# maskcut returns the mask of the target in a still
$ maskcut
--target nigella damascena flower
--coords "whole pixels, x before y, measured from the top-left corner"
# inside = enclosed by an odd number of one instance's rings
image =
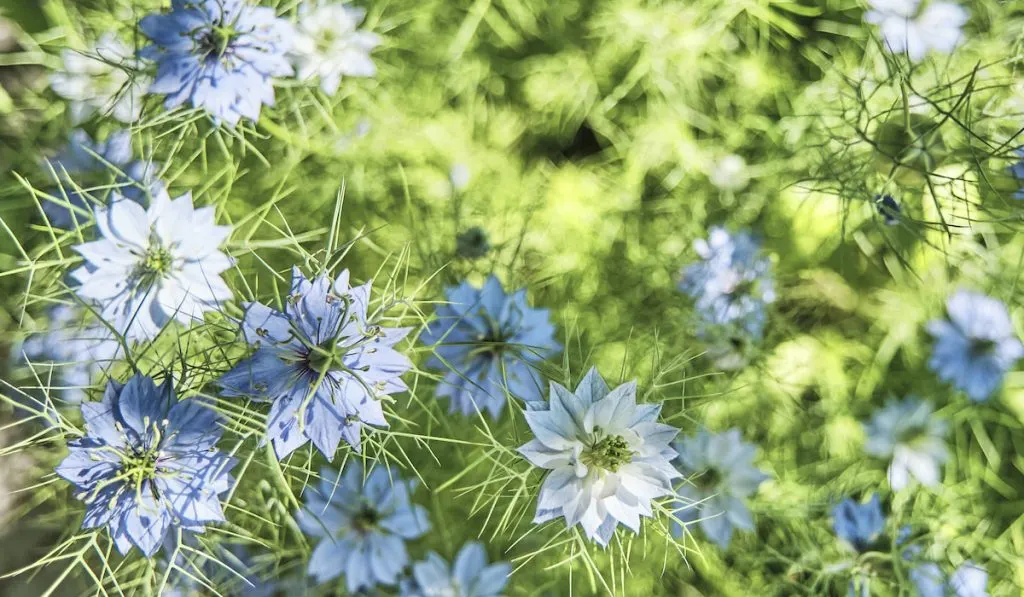
[[[723,549],[728,547],[734,530],[751,531],[754,527],[753,517],[744,500],[755,494],[768,475],[754,466],[756,446],[743,441],[739,430],[731,429],[721,433],[710,433],[703,430],[692,436],[684,438],[671,444],[678,454],[675,465],[685,479],[675,491],[680,498],[674,505],[674,518],[672,525],[672,535],[682,537],[683,525],[698,523],[707,537]]]
[[[507,583],[511,568],[508,563],[502,562],[488,565],[487,555],[483,545],[478,542],[469,542],[463,546],[457,555],[453,567],[436,552],[430,552],[424,561],[414,563],[411,578],[401,584],[400,597],[500,597]]]
[[[850,498],[845,499],[833,508],[832,512],[833,522],[833,528],[837,536],[858,552],[865,552],[871,550],[878,542],[884,530],[886,519],[882,512],[880,500],[878,494],[873,494],[868,503],[862,504]]]
[[[110,368],[118,357],[121,346],[107,327],[98,322],[83,322],[85,310],[61,303],[49,310],[48,328],[45,332],[31,336],[25,341],[22,350],[25,359],[36,367],[43,360],[51,362],[58,373],[57,386],[51,388],[59,391],[64,401],[73,404],[81,403],[85,396],[85,390],[100,371]]]
[[[899,401],[892,401],[872,416],[872,420],[864,426],[866,437],[865,450],[868,454],[881,458],[890,459],[888,477],[892,490],[899,491],[908,485],[911,476],[926,486],[934,486],[939,482],[940,466],[949,458],[945,440],[948,430],[946,422],[934,416],[932,403],[913,397],[909,397]]]
[[[356,30],[365,17],[365,9],[323,0],[306,0],[299,8],[295,39],[289,57],[295,66],[297,78],[301,80],[319,79],[320,87],[325,94],[332,95],[340,88],[342,76],[369,77],[376,75],[376,68],[368,54],[381,43],[380,37],[374,33]]]
[[[291,288],[283,313],[258,303],[248,304],[242,326],[245,338],[257,351],[224,376],[219,382],[227,396],[243,396],[272,403],[268,419],[267,438],[272,442],[278,458],[283,458],[310,440],[328,459],[332,459],[342,439],[359,451],[363,425],[388,426],[380,400],[408,389],[400,376],[413,367],[411,361],[392,347],[409,333],[410,328],[385,328],[373,323],[367,314],[372,283],[350,288],[348,270],[343,271],[332,284],[326,274],[308,281],[297,268],[293,268]]]
[[[710,324],[725,324],[742,321],[758,337],[763,331],[765,306],[775,300],[775,294],[771,260],[762,253],[759,241],[747,232],[731,233],[721,227],[711,227],[708,240],[700,239],[694,242],[694,248],[702,260],[685,267],[679,288],[694,300],[699,316]]]
[[[92,182],[107,183],[112,182],[120,196],[144,204],[164,190],[164,184],[156,177],[160,165],[150,161],[133,159],[130,132],[126,130],[113,132],[103,142],[94,141],[85,131],[77,130],[71,134],[67,147],[54,156],[45,160],[45,168],[55,175],[62,189],[54,193],[57,197],[66,196],[67,205],[51,201],[43,201],[43,210],[50,224],[59,228],[71,228],[77,222],[84,223],[87,219],[85,215],[71,210],[87,210],[92,203],[76,189],[88,190]],[[94,176],[108,174],[107,180],[93,180]]]
[[[517,450],[533,465],[549,471],[540,490],[534,523],[539,524],[562,516],[569,528],[579,523],[587,537],[603,546],[607,545],[619,522],[639,533],[641,516],[653,516],[651,501],[673,493],[672,480],[681,476],[670,461],[678,455],[669,445],[678,432],[677,428],[656,422],[661,405],[636,403],[636,383],[630,382],[610,390],[596,369],[590,369],[574,393],[552,381],[548,410],[529,410],[525,412],[527,422],[536,437]]]
[[[50,75],[50,85],[57,94],[70,101],[70,113],[74,122],[81,122],[96,113],[109,114],[120,122],[131,123],[139,119],[144,98],[151,81],[149,77],[140,72],[140,65],[132,48],[122,41],[112,32],[101,37],[91,50],[84,52],[67,49],[62,52],[62,69]]]
[[[508,295],[497,278],[491,275],[479,290],[468,282],[446,289],[447,303],[437,308],[436,318],[429,323],[421,338],[426,345],[434,345],[434,353],[427,365],[439,369],[450,369],[436,391],[436,396],[450,398],[449,411],[468,415],[487,410],[495,420],[499,418],[506,402],[506,391],[530,404],[542,403],[543,397],[540,377],[535,368],[537,363],[559,352],[562,348],[554,339],[555,328],[550,322],[548,309],[529,308],[526,298],[526,289]]]
[[[963,563],[947,580],[937,564],[930,562],[918,565],[910,570],[908,576],[916,589],[918,597],[989,597],[987,590],[988,575],[986,570],[970,561]]]
[[[969,14],[964,8],[955,3],[941,0],[928,1],[922,9],[920,0],[867,0],[870,8],[865,14],[864,18],[867,23],[878,25],[884,42],[890,51],[897,54],[906,53],[912,62],[919,62],[931,51],[946,54],[952,53],[961,38],[961,28],[968,20]]]
[[[410,503],[410,493],[415,490],[416,482],[401,480],[394,471],[383,465],[376,465],[366,476],[359,462],[350,462],[341,477],[331,469],[322,469],[319,486],[306,489],[304,509],[297,513],[297,520],[304,533],[321,539],[312,553],[307,570],[319,584],[344,575],[347,589],[350,593],[380,585],[395,585],[409,560],[404,541],[420,538],[431,529],[425,507]]]
[[[233,296],[220,275],[232,265],[232,260],[218,249],[231,232],[231,227],[214,225],[214,207],[194,209],[190,192],[173,200],[163,191],[156,196],[148,209],[115,193],[110,207],[96,207],[95,220],[102,238],[73,247],[85,260],[85,264],[70,274],[79,284],[74,291],[82,298],[95,304],[102,317],[129,340],[146,340],[155,337],[165,325],[174,320],[188,325]]]
[[[1022,159],[1008,167],[1007,169],[1009,173],[1021,187],[1021,188],[1013,193],[1012,197],[1016,200],[1020,200],[1024,199],[1024,159]],[[1024,152],[1024,148],[1017,148],[1014,152],[1019,158],[1024,158]]]
[[[250,6],[242,0],[172,0],[170,13],[145,16],[140,23],[141,31],[154,43],[142,50],[140,55],[157,63],[157,74],[149,92],[166,95],[165,108],[172,109],[186,102],[209,113],[215,121],[234,126],[243,116],[256,122],[263,104],[274,105],[273,77],[291,75],[293,71],[285,56],[294,33],[287,21],[277,18],[272,8]]]
[[[159,547],[169,529],[177,527],[194,532],[202,532],[207,524],[225,521],[218,496],[227,491],[233,482],[229,472],[235,461],[215,448],[222,432],[216,413],[195,399],[177,401],[170,378],[158,387],[149,376],[136,375],[125,384],[110,381],[101,401],[81,404],[87,435],[69,442],[70,453],[56,469],[57,474],[76,486],[78,498],[87,504],[83,528],[107,527],[119,551],[126,555],[134,544],[145,556],[151,556]]]
[[[1016,336],[1007,308],[1001,301],[980,293],[959,290],[947,300],[948,320],[935,320],[928,323],[927,330],[936,339],[928,366],[944,381],[952,383],[956,388],[965,392],[972,401],[984,401],[1001,386],[1005,373],[1024,355],[1024,346]]]

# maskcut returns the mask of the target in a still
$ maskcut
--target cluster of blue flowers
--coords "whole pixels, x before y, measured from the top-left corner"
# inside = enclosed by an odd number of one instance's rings
[[[347,270],[308,277],[296,266],[279,308],[250,301],[237,324],[248,353],[215,379],[218,403],[199,395],[179,396],[172,373],[163,373],[161,384],[137,371],[122,385],[112,367],[128,351],[158,340],[174,326],[195,326],[236,298],[225,277],[236,262],[225,247],[234,230],[218,223],[215,208],[197,206],[190,192],[171,198],[156,162],[135,157],[128,132],[118,130],[99,142],[83,131],[73,133],[67,148],[44,161],[56,190],[42,208],[49,225],[92,239],[73,246],[82,261],[67,277],[74,305],[58,305],[49,314],[51,330],[24,343],[23,358],[62,367],[63,399],[78,405],[85,428],[77,430],[57,471],[85,506],[83,529],[107,533],[122,556],[135,549],[150,558],[179,531],[191,536],[226,521],[224,502],[235,487],[233,450],[221,449],[227,406],[255,403],[266,423],[261,438],[275,467],[314,449],[330,463],[344,449],[343,469],[323,467],[302,493],[303,505],[292,513],[302,534],[315,540],[302,579],[325,585],[342,579],[349,594],[384,587],[410,597],[496,597],[504,591],[512,566],[489,562],[485,545],[468,541],[449,562],[435,551],[414,563],[407,546],[433,530],[427,508],[412,502],[418,484],[363,450],[368,439],[402,417],[394,405],[415,365],[400,346],[415,337],[414,328],[382,326],[387,305],[374,308],[371,282],[354,285]],[[437,381],[434,392],[454,417],[523,417],[532,436],[516,452],[541,475],[533,523],[560,525],[605,548],[623,527],[635,534],[664,507],[671,534],[681,539],[694,528],[724,551],[739,533],[756,530],[750,501],[773,476],[757,464],[758,449],[738,428],[679,437],[680,428],[663,422],[661,405],[640,401],[635,380],[612,387],[594,367],[572,389],[547,379],[544,368],[564,350],[548,308],[531,306],[525,287],[509,292],[493,273],[479,287],[466,280],[450,288],[417,338],[431,353],[425,364]],[[236,126],[243,118],[255,121],[275,100],[275,78],[294,76],[302,83],[316,79],[321,93],[336,94],[342,77],[374,75],[370,53],[382,39],[358,28],[365,11],[318,1],[302,3],[296,24],[242,0],[172,0],[169,12],[145,16],[138,25],[150,43],[136,56],[127,55],[114,37],[101,40],[96,54],[131,72],[130,98],[81,93],[79,58],[65,57],[65,72],[51,81],[56,91],[77,105],[78,116],[104,109],[126,124],[141,118],[144,94],[162,95],[168,111],[187,104],[206,113],[216,125]],[[714,227],[694,245],[699,260],[683,268],[679,288],[695,307],[695,333],[715,367],[736,371],[753,360],[766,337],[776,293],[773,260],[751,232]],[[991,399],[1024,352],[1004,302],[977,292],[959,289],[946,302],[946,317],[926,324],[933,343],[928,366],[935,376],[976,403]],[[884,462],[893,493],[939,485],[949,455],[949,425],[935,401],[911,396],[891,400],[863,421],[864,453]],[[877,493],[866,504],[847,497],[831,511],[834,534],[853,557],[897,551],[920,596],[984,596],[988,573],[970,561],[947,571],[910,540],[911,528],[891,532]],[[879,25],[891,50],[918,60],[929,48],[916,28],[897,35],[898,26],[922,25],[897,9],[874,2],[868,20]],[[931,49],[953,48],[966,12],[945,7],[953,22]],[[875,199],[886,224],[900,223],[900,205],[889,194]],[[485,237],[469,235],[460,250],[469,258],[488,245]],[[89,401],[85,391],[99,376],[107,379],[101,401]],[[867,594],[869,582],[855,577],[850,589]],[[465,182],[469,174],[453,171],[453,182]],[[1024,177],[1019,163],[1010,174]]]

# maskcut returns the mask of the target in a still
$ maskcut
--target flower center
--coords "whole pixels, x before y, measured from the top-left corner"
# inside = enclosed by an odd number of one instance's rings
[[[143,287],[148,287],[157,281],[166,277],[170,274],[173,267],[173,256],[169,250],[158,243],[152,243],[150,247],[145,254],[136,269],[135,274]]]
[[[602,438],[581,455],[581,461],[589,467],[595,467],[616,473],[620,466],[631,461],[633,453],[625,439],[621,436],[615,435],[610,435]]]
[[[157,474],[157,465],[159,457],[159,451],[155,449],[143,449],[141,450],[134,450],[122,456],[121,463],[123,472],[127,476],[129,484],[139,488],[144,482],[153,480]]]
[[[373,508],[369,506],[365,506],[356,513],[352,520],[353,528],[358,532],[364,534],[374,530],[381,519],[380,514]]]
[[[989,339],[975,338],[971,340],[969,350],[972,356],[977,357],[983,357],[992,354],[995,350],[997,343],[993,340]]]
[[[718,487],[724,478],[720,471],[715,468],[709,468],[703,472],[690,478],[689,481],[699,489],[708,490]]]
[[[215,25],[209,29],[200,34],[196,40],[197,48],[198,52],[208,60],[214,60],[223,58],[230,48],[238,33],[231,26]]]

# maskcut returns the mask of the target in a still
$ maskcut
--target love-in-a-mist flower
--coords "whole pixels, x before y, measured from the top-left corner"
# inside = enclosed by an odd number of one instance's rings
[[[101,402],[84,402],[81,407],[86,429],[86,436],[69,442],[69,454],[56,469],[57,474],[76,486],[76,497],[86,503],[83,528],[107,527],[119,551],[126,555],[134,544],[146,556],[152,555],[160,546],[167,532],[176,527],[201,534],[207,524],[225,521],[219,496],[230,488],[233,482],[229,472],[235,461],[215,448],[222,432],[216,413],[196,399],[177,401],[170,378],[158,387],[149,376],[136,375],[125,384],[110,381]]]
[[[149,92],[165,95],[165,107],[170,110],[187,102],[196,108],[205,110],[215,121],[234,126],[243,117],[257,121],[263,105],[274,105],[274,77],[291,75],[293,71],[285,54],[295,33],[290,24],[276,16],[272,8],[248,5],[244,0],[172,0],[170,13],[145,16],[140,23],[141,30],[153,43],[140,52],[141,56],[156,62],[157,73]]]
[[[204,312],[217,309],[220,303],[231,299],[232,294],[220,275],[232,265],[232,260],[218,249],[230,234],[231,227],[215,225],[215,211],[213,207],[194,209],[190,192],[172,200],[165,190],[156,195],[148,210],[114,192],[110,207],[96,207],[95,218],[101,239],[74,246],[86,262],[70,274],[79,285],[74,290],[80,297],[96,305],[102,317],[129,340],[144,340],[154,338],[173,319],[187,325],[201,318]]]
[[[652,501],[673,492],[672,481],[681,476],[671,462],[678,454],[669,446],[679,429],[656,421],[661,409],[661,404],[636,404],[636,382],[625,383],[611,391],[596,369],[591,369],[573,392],[556,383],[551,383],[548,410],[526,410],[525,417],[536,438],[517,449],[533,466],[549,470],[540,490],[534,523],[539,524],[563,516],[568,527],[580,524],[587,537],[603,546],[607,545],[619,522],[638,533],[642,516],[653,516]]]
[[[403,481],[396,472],[379,463],[364,476],[363,467],[357,462],[350,462],[341,477],[331,469],[322,469],[319,485],[305,491],[305,507],[296,515],[303,532],[320,539],[310,558],[307,571],[319,584],[344,575],[347,589],[350,593],[380,585],[394,585],[409,562],[405,541],[420,538],[431,529],[425,507],[410,503],[410,494],[416,487],[415,481]]]
[[[66,49],[61,52],[62,64],[61,69],[50,76],[50,85],[57,94],[70,101],[69,110],[74,122],[81,122],[96,113],[110,116],[123,123],[133,123],[140,117],[144,97],[151,82],[150,77],[144,74],[132,48],[111,32],[102,36],[92,49],[82,52]]]
[[[899,491],[908,485],[911,476],[926,486],[933,486],[939,483],[940,467],[949,457],[945,439],[948,431],[947,423],[934,415],[932,403],[913,397],[909,397],[899,401],[892,401],[873,415],[871,421],[864,426],[866,438],[864,451],[871,455],[889,460],[888,477],[892,490]]]
[[[61,188],[53,193],[57,197],[66,198],[67,203],[50,201],[44,201],[41,206],[50,224],[59,228],[69,228],[78,223],[87,223],[87,215],[78,210],[90,211],[92,203],[77,190],[90,191],[93,182],[114,189],[123,197],[144,204],[164,190],[164,184],[156,177],[160,165],[150,161],[133,159],[130,131],[114,131],[103,141],[94,141],[86,131],[76,130],[71,134],[68,145],[59,153],[45,160],[44,168],[54,175]],[[95,194],[99,199],[106,192],[101,187]]]
[[[870,9],[866,12],[864,18],[866,22],[877,26],[885,44],[890,51],[897,54],[905,54],[914,62],[920,61],[931,51],[943,54],[950,54],[961,40],[961,29],[969,17],[968,11],[956,3],[942,0],[933,0],[922,5],[920,0],[867,0]]]
[[[930,562],[923,563],[911,568],[908,575],[916,590],[917,597],[989,597],[987,590],[988,575],[986,569],[968,561],[963,564],[947,579],[937,564]]]
[[[1008,173],[1013,177],[1021,188],[1013,193],[1012,198],[1016,200],[1020,200],[1024,199],[1024,159],[1018,161],[1007,168]],[[1019,158],[1024,158],[1024,152],[1024,148],[1017,148],[1014,152]]]
[[[107,327],[96,321],[84,321],[86,312],[82,309],[66,304],[60,304],[49,310],[48,329],[44,332],[27,338],[22,348],[23,357],[34,366],[42,379],[48,379],[46,372],[39,372],[39,364],[43,361],[50,361],[57,373],[57,382],[49,389],[57,390],[64,401],[73,404],[81,402],[85,396],[85,388],[89,387],[98,373],[112,367],[120,352],[121,346]]]
[[[508,581],[511,567],[506,561],[488,565],[487,555],[483,545],[478,542],[469,542],[463,546],[457,555],[453,567],[436,552],[430,552],[424,561],[413,564],[412,577],[402,582],[400,589],[400,597],[500,597]]]
[[[673,447],[677,452],[676,466],[685,479],[676,490],[679,499],[674,505],[673,536],[681,537],[684,525],[697,523],[708,538],[724,549],[728,546],[735,530],[751,531],[754,527],[753,517],[745,502],[769,476],[754,466],[756,447],[744,441],[738,429],[731,429],[721,433],[702,431],[673,443]]]
[[[858,552],[866,552],[873,548],[878,542],[884,531],[886,519],[882,512],[880,500],[878,494],[873,494],[868,503],[864,504],[849,498],[845,499],[832,509],[833,528],[837,536]]]
[[[295,66],[297,78],[301,80],[318,79],[323,92],[331,96],[340,88],[342,76],[355,77],[370,77],[376,75],[376,68],[370,57],[370,52],[382,42],[377,34],[357,29],[365,17],[365,9],[325,0],[306,0],[299,7],[295,39],[288,56]]]
[[[959,290],[947,300],[947,320],[935,320],[928,323],[927,331],[936,339],[928,365],[942,380],[951,383],[958,389],[964,391],[973,401],[984,401],[1001,386],[1004,375],[1024,354],[1024,346],[1016,335],[1007,308],[1001,301],[977,292]]]
[[[721,227],[711,227],[708,240],[699,239],[694,242],[694,247],[701,261],[687,266],[683,271],[680,289],[694,300],[699,316],[710,323],[719,324],[742,321],[751,328],[749,332],[759,336],[764,326],[764,313],[766,305],[775,301],[775,293],[771,260],[762,252],[759,241],[746,231],[732,233]]]
[[[283,313],[258,303],[248,303],[242,327],[246,341],[257,350],[219,380],[225,394],[272,402],[267,425],[267,439],[271,441],[278,457],[283,458],[310,440],[328,459],[332,459],[342,439],[358,451],[364,425],[388,427],[381,401],[391,395],[408,389],[401,376],[412,367],[411,360],[393,348],[412,328],[385,328],[370,320],[368,313],[371,282],[355,287],[349,286],[349,274],[346,269],[332,282],[325,274],[308,281],[297,268],[293,268],[290,292]]]
[[[527,302],[525,288],[507,295],[497,278],[491,275],[480,289],[467,282],[446,290],[446,303],[438,307],[434,318],[420,337],[424,344],[434,345],[434,355],[427,362],[430,367],[449,370],[436,389],[436,396],[449,398],[449,411],[468,415],[486,411],[495,419],[500,418],[508,393],[530,404],[543,403],[542,381],[536,368],[538,363],[561,351],[561,345],[554,340],[555,328],[551,323],[549,309],[531,308]]]

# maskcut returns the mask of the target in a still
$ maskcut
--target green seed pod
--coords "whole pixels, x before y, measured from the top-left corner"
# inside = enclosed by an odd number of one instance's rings
[[[910,114],[907,122],[901,113],[889,118],[877,128],[874,135],[876,168],[884,177],[892,173],[894,181],[903,185],[915,185],[924,183],[926,173],[933,172],[944,163],[950,153],[937,122],[929,116],[918,114]]]

